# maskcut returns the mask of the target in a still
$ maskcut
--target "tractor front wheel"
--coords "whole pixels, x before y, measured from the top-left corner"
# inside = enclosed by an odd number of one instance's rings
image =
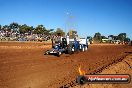
[[[57,55],[59,58],[62,53],[61,52],[57,52]]]
[[[47,50],[44,55],[48,55],[49,54],[49,50]]]

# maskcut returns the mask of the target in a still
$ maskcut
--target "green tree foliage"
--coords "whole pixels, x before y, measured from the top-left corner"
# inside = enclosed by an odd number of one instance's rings
[[[12,23],[8,25],[4,25],[3,28],[0,24],[0,30],[2,30],[10,32],[15,32],[23,34],[25,33],[32,34],[30,33],[39,34],[51,35],[52,32],[53,34],[54,29],[52,29],[46,30],[46,29],[43,25],[39,25],[35,28],[32,27],[34,26],[29,26],[25,24],[21,25],[17,24],[19,23],[13,22]]]
[[[121,33],[118,35],[118,39],[121,41],[124,41],[126,38],[126,33]]]
[[[32,26],[31,26],[29,31],[30,35],[34,30],[35,28]]]
[[[54,32],[54,29],[48,29],[50,30],[45,29],[43,34],[48,35],[54,34],[53,30]]]
[[[50,31],[49,29],[50,33],[49,31],[50,35],[55,35],[54,29],[50,29]]]
[[[33,33],[36,34],[46,34],[47,32],[46,28],[42,25],[38,25],[35,29]]]
[[[19,24],[14,22],[10,24],[8,28],[14,32],[19,31]]]
[[[22,34],[31,32],[33,29],[32,25],[31,27],[26,25],[26,24],[22,25],[21,25],[19,29],[19,32]]]
[[[51,33],[51,31],[49,30],[45,30],[44,33],[46,35],[50,35]]]
[[[2,30],[7,31],[9,31],[10,33],[11,30],[8,25],[4,25],[2,29]]]
[[[96,34],[95,32],[94,39],[96,41],[102,42],[101,41],[102,37],[101,39],[101,33],[97,32]]]
[[[52,32],[55,30],[53,29],[48,30],[51,32]]]
[[[0,31],[2,29],[2,25],[0,25]]]
[[[64,36],[65,34],[65,33],[61,28],[57,28],[56,32],[55,30],[55,35]]]

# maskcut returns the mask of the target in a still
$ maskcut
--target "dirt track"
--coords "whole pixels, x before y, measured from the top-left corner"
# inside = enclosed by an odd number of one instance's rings
[[[96,71],[101,68],[106,66],[111,63],[119,59],[124,57],[128,54],[130,54],[126,52],[132,52],[132,47],[130,46],[116,45],[93,45],[89,46],[89,48],[87,52],[82,52],[71,55],[67,55],[63,54],[61,57],[51,56],[45,56],[43,55],[44,51],[48,49],[51,45],[45,45],[42,43],[15,43],[9,44],[11,43],[0,43],[0,88],[58,88],[63,86],[67,86],[69,87],[68,83],[70,83],[74,80],[76,79],[77,75],[79,75],[78,70],[79,65],[81,65],[84,71],[85,69],[86,73],[91,73]]]

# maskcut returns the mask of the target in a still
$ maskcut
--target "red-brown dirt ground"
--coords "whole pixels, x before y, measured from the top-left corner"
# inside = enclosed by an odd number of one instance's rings
[[[78,75],[79,75],[78,68],[80,64],[84,71],[85,70],[87,74],[95,72],[99,69],[108,65],[111,63],[118,61],[118,59],[123,58],[132,52],[132,46],[122,45],[102,44],[94,45],[90,45],[88,50],[85,52],[81,52],[70,55],[68,54],[63,54],[62,56],[58,57],[51,55],[44,55],[44,52],[48,49],[50,49],[51,45],[43,43],[44,42],[38,43],[34,43],[30,42],[26,43],[22,42],[10,42],[12,43],[4,42],[0,42],[0,88],[58,88],[66,86],[74,80],[75,80]]]

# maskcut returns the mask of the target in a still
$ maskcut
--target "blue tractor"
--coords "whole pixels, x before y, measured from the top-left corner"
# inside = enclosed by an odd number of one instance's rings
[[[45,53],[45,55],[55,55],[59,57],[60,55],[64,53],[67,54],[73,54],[75,52],[81,51],[85,51],[88,47],[88,45],[86,39],[84,43],[84,39],[79,40],[75,39],[76,38],[69,40],[71,39],[65,38],[61,38],[61,41],[57,42],[58,43],[53,44],[53,39],[52,42],[52,49],[51,50],[47,50]]]
[[[51,50],[47,50],[45,53],[45,55],[55,55],[59,57],[61,54],[66,53],[67,47],[67,42],[66,38],[62,38],[61,41],[57,41],[57,43],[53,44],[53,39],[52,42],[52,49]]]

